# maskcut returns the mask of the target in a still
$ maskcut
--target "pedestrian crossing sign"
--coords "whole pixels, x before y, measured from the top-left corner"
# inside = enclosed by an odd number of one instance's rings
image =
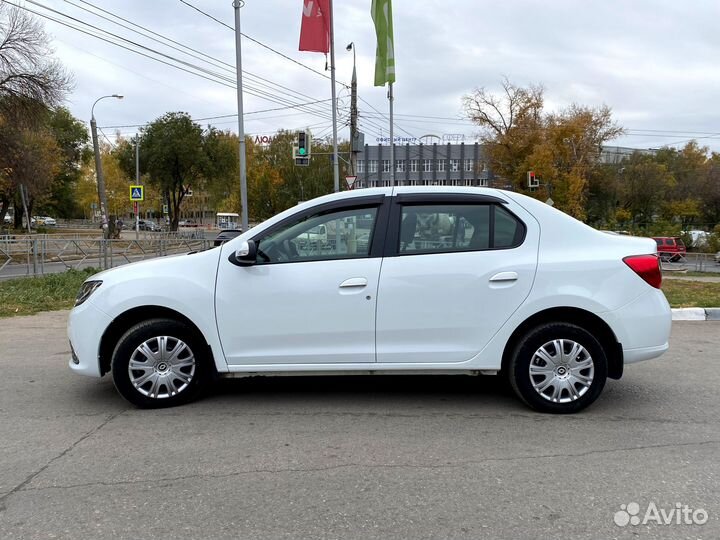
[[[144,201],[144,185],[130,185],[130,201]]]

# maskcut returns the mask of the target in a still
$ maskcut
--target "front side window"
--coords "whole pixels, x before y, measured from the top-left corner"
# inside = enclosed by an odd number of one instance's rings
[[[377,215],[377,207],[346,209],[328,213],[306,216],[283,227],[257,240],[258,264],[266,264],[356,258],[364,258],[369,256],[370,246]]]
[[[524,239],[525,227],[516,217],[500,205],[484,204],[429,204],[427,205],[406,205],[402,207],[398,251],[400,255],[471,251],[513,248],[519,246]]]

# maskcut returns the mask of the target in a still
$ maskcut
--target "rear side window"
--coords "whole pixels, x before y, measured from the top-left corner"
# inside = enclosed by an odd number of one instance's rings
[[[500,206],[491,204],[430,204],[428,205],[406,205],[402,207],[398,250],[398,254],[422,254],[470,251],[516,247],[522,243],[525,227],[517,218]]]
[[[661,247],[663,244],[663,240],[661,239],[656,239],[656,243],[658,247]]]
[[[522,224],[511,214],[502,207],[496,205],[494,208],[495,212],[494,221],[494,248],[509,248],[517,246],[521,243],[524,232]]]

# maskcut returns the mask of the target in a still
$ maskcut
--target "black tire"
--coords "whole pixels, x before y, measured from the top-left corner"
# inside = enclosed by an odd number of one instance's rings
[[[213,374],[207,345],[202,337],[193,329],[175,320],[158,318],[144,321],[133,326],[120,338],[113,353],[111,367],[114,384],[121,395],[129,402],[141,408],[159,408],[177,406],[195,399],[201,391],[208,386]],[[166,347],[172,347],[179,339],[187,346],[195,361],[193,366],[185,366],[176,369],[183,370],[177,376],[165,366],[166,380],[168,376],[172,379],[171,385],[160,383],[156,391],[157,397],[146,394],[153,384],[152,379],[136,388],[131,379],[129,365],[135,351],[144,342],[161,336],[168,336]],[[180,362],[188,363],[189,353],[185,352],[179,358]],[[148,368],[146,371],[132,371],[137,380],[143,373],[151,373]],[[169,390],[172,384],[179,390],[175,394]],[[142,354],[135,359],[143,359]],[[148,363],[154,360],[147,358]]]
[[[556,322],[541,325],[530,330],[518,343],[511,358],[508,375],[512,388],[521,399],[533,409],[543,412],[561,414],[575,413],[592,404],[600,395],[607,379],[608,365],[604,349],[593,335],[579,326],[563,322]],[[556,340],[569,340],[583,347],[587,354],[583,353],[581,357],[585,362],[589,353],[593,370],[591,380],[586,386],[576,378],[561,381],[557,388],[562,392],[554,402],[550,399],[556,388],[552,384],[542,393],[535,388],[533,381],[539,386],[551,377],[544,375],[530,375],[530,365],[533,361],[535,366],[543,366],[547,363],[535,355],[542,347]],[[591,372],[588,368],[580,370],[577,364],[571,364],[581,377],[588,377]],[[568,384],[573,384],[577,397],[571,395]],[[571,362],[558,362],[562,365],[569,366]],[[571,346],[570,342],[565,342],[566,348]]]

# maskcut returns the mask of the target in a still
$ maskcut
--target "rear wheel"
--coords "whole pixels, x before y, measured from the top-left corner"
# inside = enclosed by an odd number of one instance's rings
[[[147,408],[169,407],[185,403],[193,399],[209,379],[209,366],[204,341],[194,330],[186,325],[170,319],[152,319],[137,324],[131,328],[120,338],[113,354],[112,363],[112,371],[114,384],[123,397],[138,407]]]
[[[517,346],[510,363],[509,376],[512,387],[521,399],[534,409],[545,412],[558,413],[572,413],[580,411],[595,401],[602,391],[607,378],[607,358],[601,345],[593,335],[581,327],[567,323],[548,323],[530,330]]]

